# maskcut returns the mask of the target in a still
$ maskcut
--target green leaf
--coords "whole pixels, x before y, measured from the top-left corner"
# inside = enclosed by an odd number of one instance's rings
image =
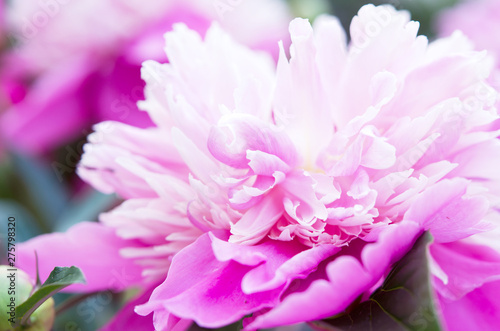
[[[404,331],[436,331],[440,329],[432,297],[427,257],[427,249],[433,238],[426,232],[418,239],[413,247],[394,267],[381,287],[373,293],[370,299],[358,305],[351,311],[336,318],[321,321],[313,322],[313,326],[319,329],[333,331],[381,330]]]
[[[49,298],[66,287],[73,284],[80,283],[86,283],[85,278],[82,272],[79,268],[73,266],[71,267],[56,267],[50,274],[47,280],[23,303],[16,308],[16,317],[18,324],[25,325],[27,324],[32,313]]]

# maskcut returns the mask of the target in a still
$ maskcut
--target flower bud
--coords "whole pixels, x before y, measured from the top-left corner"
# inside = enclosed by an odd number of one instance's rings
[[[0,317],[0,330],[14,330],[12,323],[16,318],[16,307],[23,303],[29,298],[34,286],[33,280],[22,270],[6,266],[0,266],[0,305],[2,314]],[[22,329],[26,331],[46,331],[51,330],[54,320],[55,315],[53,298],[49,298],[31,315],[28,326]]]

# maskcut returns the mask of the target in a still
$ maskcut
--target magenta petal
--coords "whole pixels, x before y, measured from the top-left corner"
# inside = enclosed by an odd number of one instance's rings
[[[500,279],[500,254],[494,250],[486,246],[476,245],[458,242],[444,244],[433,244],[430,250],[432,257],[439,267],[447,276],[447,280],[446,284],[440,279],[434,277],[434,287],[442,296],[456,301],[469,292],[481,286],[485,283]]]
[[[166,311],[160,311],[154,313],[153,322],[155,331],[184,331],[188,329],[193,323],[193,321],[185,319],[179,318],[171,314]]]
[[[422,233],[422,227],[413,222],[405,222],[405,221],[395,226],[391,226],[381,233],[378,241],[365,247],[362,252],[361,255],[364,267],[373,275],[380,277],[387,269],[387,268],[400,259],[410,250],[418,235]]]
[[[406,222],[391,226],[381,233],[377,243],[367,245],[362,252],[363,264],[354,257],[346,255],[338,257],[326,266],[327,279],[316,279],[303,291],[294,292],[283,299],[281,304],[265,314],[260,315],[245,328],[250,330],[254,329],[267,328],[319,319],[326,318],[341,312],[356,298],[375,285],[391,265],[405,254],[412,246],[421,230],[415,222]]]
[[[133,125],[133,126],[143,128],[150,127],[154,125],[148,114],[137,109],[137,101],[144,99],[144,82],[140,76],[140,70],[141,68],[139,63],[131,63],[123,57],[118,57],[115,62],[112,71],[104,74],[98,73],[95,78],[94,84],[95,94],[99,93],[97,100],[98,105],[96,107],[97,117],[101,121],[113,120]],[[145,60],[150,58],[144,58],[141,62]],[[159,34],[160,36],[166,30]]]
[[[223,262],[234,261],[247,266],[255,266],[267,261],[265,249],[260,248],[264,245],[253,246],[241,245],[233,244],[223,240],[221,240],[216,237],[211,233],[209,233],[210,238],[212,242],[212,248],[214,255],[218,261]]]
[[[115,230],[98,223],[83,222],[74,226],[64,233],[53,233],[40,236],[18,245],[16,267],[25,270],[31,277],[36,278],[35,259],[35,250],[38,256],[40,277],[44,282],[55,266],[63,267],[76,266],[82,269],[87,281],[87,285],[76,285],[68,287],[69,291],[81,291],[90,292],[108,289],[121,290],[132,285],[140,284],[142,280],[141,274],[142,270],[140,266],[136,265],[132,259],[123,258],[120,254],[120,249],[127,247],[137,247],[136,241],[124,240],[115,235]]]
[[[262,264],[248,272],[243,278],[242,285],[243,291],[248,294],[275,289],[284,284],[289,285],[292,280],[305,278],[316,269],[319,263],[338,252],[341,249],[332,245],[320,245],[295,253],[299,245],[296,243],[281,242],[280,244],[275,244],[268,243],[266,256],[268,256],[266,263]]]
[[[500,313],[500,281],[488,283],[477,289],[471,292],[459,300],[453,301],[439,297],[442,318],[447,330],[453,331],[470,330],[495,331],[499,329]]]
[[[215,257],[222,262],[233,260],[243,265],[254,266],[242,279],[242,289],[244,293],[249,294],[272,290],[280,287],[285,284],[289,284],[294,279],[302,279],[315,270],[320,262],[338,252],[341,249],[332,245],[320,245],[312,248],[306,247],[296,242],[283,242],[270,240],[268,239],[262,243],[254,246],[238,245],[221,240],[210,234],[212,241],[212,247]]]
[[[276,305],[283,288],[256,294],[248,295],[241,290],[241,279],[252,267],[242,265],[234,261],[219,262],[212,251],[212,240],[207,232],[195,242],[174,256],[167,279],[154,290],[149,302],[135,309],[139,314],[144,315],[154,312],[155,326],[159,328],[157,324],[161,322],[156,316],[161,313],[165,318],[172,314],[180,318],[194,320],[198,325],[211,328],[222,327],[238,320],[249,313],[267,307],[271,307]]]
[[[372,282],[372,277],[353,256],[341,256],[330,263],[327,267],[327,272],[330,280],[323,279],[313,282],[309,288],[304,292],[297,292],[290,295],[284,299],[283,303],[267,313],[257,317],[254,321],[247,326],[247,330],[275,327],[288,324],[292,324],[304,321],[328,317],[343,310],[357,297],[371,286]]]
[[[175,316],[167,314],[162,315],[162,314],[155,315],[155,323],[152,316],[141,316],[135,312],[135,307],[140,304],[147,302],[147,301],[158,284],[155,284],[143,292],[137,297],[126,304],[110,322],[99,330],[103,331],[132,330],[137,331],[161,331],[165,330],[172,331],[185,331],[192,325],[192,321],[190,320],[181,319]]]
[[[137,331],[154,331],[153,320],[151,316],[142,316],[135,313],[134,309],[136,305],[141,304],[147,301],[151,294],[155,286],[151,286],[151,287],[142,293],[137,297],[127,303],[113,318],[110,322],[100,329],[100,331],[132,330]]]
[[[60,145],[65,141],[76,138],[89,124],[84,103],[87,96],[80,90],[88,75],[89,65],[88,60],[80,58],[69,62],[63,66],[57,66],[57,70],[41,76],[23,101],[13,106],[0,117],[0,131],[3,138],[15,147],[31,153],[38,153],[45,152]]]

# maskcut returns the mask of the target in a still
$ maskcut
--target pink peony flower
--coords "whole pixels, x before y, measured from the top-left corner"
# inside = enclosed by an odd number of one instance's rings
[[[183,328],[192,321],[203,327],[218,328],[253,314],[243,322],[248,330],[272,327],[326,318],[342,312],[357,298],[371,294],[394,264],[409,250],[423,231],[430,231],[435,240],[430,249],[432,281],[443,324],[447,329],[494,329],[498,321],[498,298],[488,293],[500,285],[500,245],[489,241],[499,220],[500,135],[487,125],[497,119],[497,92],[486,83],[493,61],[483,53],[475,52],[465,37],[458,33],[429,44],[425,36],[417,36],[418,22],[410,22],[408,12],[398,12],[392,7],[367,5],[353,19],[350,30],[352,40],[347,46],[345,34],[335,17],[319,17],[312,28],[306,19],[296,19],[290,24],[291,56],[288,60],[282,47],[276,71],[271,58],[238,45],[215,24],[204,38],[182,24],[166,35],[167,65],[148,60],[143,67],[146,100],[139,103],[156,125],[146,130],[115,122],[105,122],[96,126],[79,167],[79,175],[103,192],[120,194],[126,201],[111,212],[102,215],[100,224],[82,223],[65,234],[49,234],[24,243],[18,260],[30,271],[35,248],[42,263],[42,275],[54,265],[70,260],[86,272],[90,290],[106,288],[116,279],[95,269],[102,258],[110,272],[123,271],[125,281],[112,287],[142,286],[142,295],[128,305],[108,328],[119,329],[120,325],[145,324],[132,310],[151,319],[156,331]]]
[[[140,127],[148,127],[153,125],[147,115],[136,110],[136,101],[143,99],[144,84],[140,77],[140,66],[145,59],[155,59],[163,63],[167,60],[162,50],[164,32],[170,30],[173,23],[183,22],[203,34],[213,20],[219,21],[237,40],[255,48],[277,53],[276,42],[286,36],[286,27],[290,18],[287,8],[281,0],[265,0],[238,2],[233,1],[189,0],[149,1],[145,4],[139,1],[73,1],[51,0],[46,2],[14,1],[7,10],[12,37],[18,44],[7,57],[6,64],[2,71],[2,89],[13,104],[0,119],[0,125],[3,138],[9,145],[33,153],[45,152],[86,134],[91,125],[104,120],[116,120]]]

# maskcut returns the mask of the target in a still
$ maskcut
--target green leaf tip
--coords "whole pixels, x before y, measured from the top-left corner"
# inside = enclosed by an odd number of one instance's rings
[[[16,324],[22,326],[29,325],[31,316],[36,310],[39,307],[47,300],[60,291],[70,285],[79,283],[84,285],[86,282],[85,277],[80,269],[74,266],[70,267],[55,267],[50,274],[46,281],[24,302],[16,308]]]

